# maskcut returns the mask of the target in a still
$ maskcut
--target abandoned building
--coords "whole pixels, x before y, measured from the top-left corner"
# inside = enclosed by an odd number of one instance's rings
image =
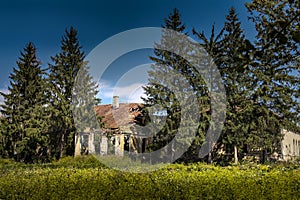
[[[141,111],[144,107],[144,104],[134,103],[119,103],[119,97],[114,95],[113,99],[113,103],[109,104],[96,106],[95,111],[97,116],[101,116],[104,127],[100,130],[87,130],[79,134],[80,136],[80,140],[75,139],[77,147],[77,155],[85,151],[90,154],[111,155],[123,156],[125,150],[133,154],[144,152],[147,146],[148,142],[147,138],[140,133],[138,133],[134,127],[136,124],[136,120],[143,120],[139,116],[141,115]]]
[[[283,139],[281,143],[281,149],[282,159],[286,161],[289,160],[294,160],[300,157],[300,134],[283,129],[282,131],[283,137]]]

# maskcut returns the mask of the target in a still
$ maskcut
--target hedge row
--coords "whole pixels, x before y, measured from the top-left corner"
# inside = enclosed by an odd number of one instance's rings
[[[101,167],[93,168],[72,168],[68,167],[50,168],[16,168],[13,170],[2,170],[0,174],[0,199],[300,199],[300,174],[298,169],[288,169],[284,167],[252,166],[219,167],[206,165],[199,163],[186,166],[181,164],[173,164],[154,172],[148,173],[127,173]]]

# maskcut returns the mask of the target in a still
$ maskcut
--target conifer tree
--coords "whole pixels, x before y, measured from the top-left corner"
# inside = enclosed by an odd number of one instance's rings
[[[151,65],[152,70],[148,72],[150,77],[149,84],[144,88],[146,95],[147,93],[148,98],[144,100],[147,106],[160,105],[161,108],[164,109],[166,115],[166,124],[162,129],[153,139],[152,150],[156,150],[162,147],[167,145],[173,138],[176,133],[178,126],[180,118],[179,114],[180,110],[179,104],[174,97],[175,94],[170,90],[167,85],[172,83],[172,80],[165,80],[165,75],[169,73],[175,68],[179,66],[174,63],[178,62],[179,56],[175,55],[174,53],[162,50],[164,46],[170,45],[170,37],[167,32],[163,36],[160,44],[156,44],[154,52],[155,57],[150,57],[151,60],[156,63],[152,66]],[[178,10],[174,9],[173,13],[165,20],[165,24],[162,28],[170,29],[182,33],[185,31],[185,25],[182,24]],[[159,84],[164,80],[165,84]]]
[[[255,0],[246,5],[251,15],[251,19],[255,22],[257,35],[255,43],[256,49],[255,53],[253,56],[253,69],[256,80],[256,85],[253,96],[254,100],[260,104],[264,105],[271,110],[284,118],[294,121],[296,119],[299,112],[299,102],[296,101],[299,96],[299,41],[297,41],[299,29],[300,10],[298,1],[290,1],[286,0],[278,2],[270,1],[263,1]]]
[[[49,94],[51,99],[52,115],[52,130],[50,130],[51,134],[51,152],[58,158],[68,155],[73,155],[75,146],[74,142],[76,130],[73,117],[71,105],[72,100],[73,90],[75,79],[78,72],[84,61],[84,53],[81,49],[77,36],[77,31],[72,27],[68,30],[66,30],[65,35],[62,39],[61,44],[61,51],[53,57],[51,57],[53,64],[49,64],[50,68],[49,81],[51,85],[51,93]]]
[[[224,27],[224,35],[222,39],[220,49],[221,53],[220,58],[219,69],[222,76],[224,85],[225,84],[227,101],[226,118],[225,126],[223,130],[221,141],[220,141],[226,151],[228,147],[230,152],[234,152],[234,160],[236,165],[238,162],[238,152],[243,148],[246,142],[249,124],[248,118],[246,116],[253,108],[252,103],[249,97],[250,95],[249,82],[251,82],[251,74],[248,68],[250,62],[251,44],[245,37],[241,25],[234,8],[231,8],[229,13],[226,17],[226,21]]]
[[[5,129],[3,132],[5,139],[5,149],[10,157],[15,157],[15,160],[27,162],[35,162],[46,152],[46,145],[48,140],[44,114],[45,100],[44,92],[45,88],[43,76],[43,72],[40,66],[40,62],[36,56],[36,49],[32,43],[28,43],[21,54],[17,63],[18,68],[13,68],[13,72],[10,76],[10,85],[8,89],[9,90],[8,94],[1,93],[4,97],[4,105],[2,105],[1,113],[3,114],[5,122],[3,121]]]
[[[5,137],[7,132],[6,130],[7,126],[7,122],[6,118],[1,115],[0,118],[0,154],[2,158],[7,158],[8,156],[7,152],[8,153],[6,149],[7,147],[6,137]]]
[[[280,124],[280,128],[284,128],[292,129],[299,120],[299,77],[300,73],[299,62],[299,28],[300,14],[299,1],[288,0],[278,1],[269,1],[253,0],[252,2],[245,4],[251,15],[250,18],[255,24],[256,31],[255,50],[252,56],[253,60],[251,64],[253,75],[253,86],[252,101],[264,110],[265,117],[261,118],[257,118],[261,124],[272,121],[276,124]],[[265,138],[266,142],[263,142],[264,153],[267,149],[274,151],[279,144],[273,144],[271,138],[277,137],[281,138],[280,129],[275,132],[270,131],[267,124],[258,137]],[[272,116],[271,121],[266,118]],[[273,115],[268,112],[274,113]]]
[[[89,73],[88,61],[85,61],[78,72],[73,91],[72,101],[73,115],[75,119],[76,126],[78,131],[82,132],[88,127],[92,129],[100,128],[98,121],[98,117],[95,114],[94,109],[96,105],[100,104],[100,99],[95,96],[98,94],[98,87],[97,83],[93,79],[93,78]],[[81,120],[77,122],[76,120]]]
[[[49,99],[51,99],[51,109],[52,107],[51,116],[52,120],[51,121],[52,126],[50,131],[51,139],[50,147],[53,154],[58,158],[65,156],[70,156],[74,155],[75,149],[75,137],[78,132],[83,132],[87,128],[93,129],[98,126],[94,110],[94,106],[100,103],[100,99],[96,98],[97,90],[97,85],[88,72],[88,63],[84,60],[85,56],[79,43],[77,36],[77,32],[72,26],[66,33],[62,40],[61,52],[52,58],[53,64],[50,64],[50,70],[49,81],[51,85],[51,91],[49,94]],[[79,119],[81,121],[74,121]],[[74,120],[74,114],[76,117]]]
[[[203,98],[201,99],[205,99],[205,101],[201,101],[202,105],[203,103],[206,109],[206,112],[203,112],[203,116],[205,116],[206,121],[203,121],[207,123],[211,118],[212,111],[211,104],[211,91],[212,91],[214,87],[219,87],[214,85],[215,80],[216,80],[214,76],[217,72],[212,67],[215,63],[219,68],[221,60],[221,55],[222,53],[220,48],[221,48],[222,43],[223,29],[216,35],[215,34],[215,28],[213,24],[210,38],[207,38],[204,33],[205,32],[197,32],[194,28],[192,33],[198,37],[201,48],[204,48],[209,56],[207,60],[204,64],[204,69],[208,75],[210,81],[207,86],[210,90],[203,94]],[[212,163],[213,159],[213,151],[216,147],[217,144],[214,142],[212,142],[212,138],[208,136],[206,143],[202,144],[207,146],[208,152],[207,161],[208,163]],[[216,129],[218,127],[216,126],[212,128]],[[206,127],[205,132],[207,131],[208,127]],[[203,84],[200,86],[204,87]]]
[[[155,56],[151,56],[150,58],[155,64],[151,66],[151,70],[148,72],[149,76],[149,83],[144,89],[147,96],[144,100],[147,106],[159,105],[160,111],[164,110],[164,116],[153,116],[153,118],[164,118],[162,120],[166,120],[164,127],[156,133],[157,129],[152,130],[156,134],[153,138],[153,142],[150,146],[151,150],[157,150],[169,144],[170,142],[178,132],[179,128],[185,132],[185,137],[181,139],[177,138],[170,148],[168,154],[173,158],[175,153],[175,149],[182,147],[186,144],[193,142],[188,152],[181,157],[181,159],[194,159],[198,156],[197,152],[199,144],[203,141],[203,132],[199,130],[190,130],[190,127],[187,123],[198,123],[191,120],[182,121],[181,119],[189,116],[182,116],[184,109],[188,110],[193,104],[188,104],[185,95],[187,91],[192,91],[197,96],[201,97],[203,92],[203,80],[197,74],[187,59],[186,61],[182,56],[191,53],[190,46],[184,41],[183,37],[187,36],[185,25],[181,22],[181,18],[178,10],[174,9],[173,13],[169,15],[165,22],[164,28],[171,31],[164,31],[162,38],[159,44],[155,44],[155,48],[154,52]],[[182,88],[183,84],[180,77],[176,78],[175,74],[179,74],[187,80],[189,86],[185,88]],[[197,138],[190,138],[190,133],[196,131]],[[165,49],[174,49],[174,52],[168,51]],[[174,92],[174,88],[178,88],[178,92]],[[180,52],[181,55],[177,55],[175,52]],[[202,113],[196,113],[196,115],[200,115]],[[195,155],[191,156],[192,151]]]

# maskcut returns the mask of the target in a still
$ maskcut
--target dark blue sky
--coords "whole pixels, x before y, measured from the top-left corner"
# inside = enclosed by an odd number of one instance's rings
[[[112,0],[108,1],[96,0],[74,0],[70,1],[58,0],[45,1],[35,0],[12,0],[10,1],[1,1],[0,6],[0,65],[1,69],[0,78],[0,90],[4,91],[9,84],[8,76],[11,73],[20,52],[29,41],[32,41],[36,46],[38,50],[38,56],[41,61],[43,66],[47,66],[50,56],[54,55],[59,51],[61,38],[66,28],[73,26],[79,31],[79,39],[83,49],[87,54],[102,41],[113,35],[126,30],[141,27],[160,27],[163,23],[163,21],[176,6],[181,14],[183,22],[187,25],[188,31],[194,27],[198,30],[204,30],[208,35],[212,25],[214,22],[218,30],[223,26],[226,14],[233,5],[236,8],[243,25],[246,34],[249,38],[253,38],[253,25],[247,21],[247,13],[244,6],[245,0],[200,0],[196,1],[186,0]],[[112,84],[109,80],[109,72],[106,82],[108,88],[112,88]],[[146,59],[145,53],[136,60],[142,60]],[[122,59],[114,64],[122,66]],[[111,100],[103,98],[105,104]],[[129,55],[131,61],[134,57]]]

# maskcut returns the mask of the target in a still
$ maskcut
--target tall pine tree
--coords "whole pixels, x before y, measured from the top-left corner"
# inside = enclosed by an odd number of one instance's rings
[[[87,128],[97,128],[98,125],[94,110],[95,106],[100,103],[100,99],[96,98],[97,92],[97,86],[89,72],[88,62],[84,61],[85,55],[79,43],[77,36],[77,32],[72,26],[66,33],[62,40],[61,52],[51,58],[54,64],[50,64],[50,68],[49,81],[51,89],[48,94],[50,101],[51,124],[52,124],[50,131],[51,141],[49,145],[53,156],[60,158],[63,156],[72,156],[75,152],[75,139],[78,132],[83,132]]]
[[[209,89],[205,94],[204,92],[202,99],[206,99],[200,103],[203,104],[208,111],[202,113],[203,116],[205,116],[205,120],[203,124],[208,124],[207,121],[211,120],[212,110],[211,104],[212,98],[212,90],[219,86],[214,84],[215,80],[215,74],[217,74],[216,69],[212,68],[215,63],[219,67],[221,60],[221,54],[222,54],[221,50],[222,42],[221,37],[222,39],[224,28],[215,36],[215,28],[213,24],[210,38],[207,38],[203,32],[198,32],[193,28],[193,33],[198,37],[201,48],[205,49],[208,55],[206,59],[207,60],[203,65],[206,75],[207,73],[208,80],[211,80],[206,84]],[[212,140],[213,135],[209,135],[207,139],[206,144],[205,143],[202,145],[207,145],[206,151],[208,151],[207,162],[212,164],[213,158],[213,151],[216,147],[217,143]],[[215,124],[212,128],[215,130],[219,126]],[[199,85],[204,88],[203,84]],[[205,132],[209,129],[206,127]],[[223,98],[225,97],[220,97]]]
[[[250,42],[246,39],[242,29],[241,28],[241,23],[239,20],[234,8],[231,8],[229,13],[226,17],[226,21],[224,27],[224,36],[223,36],[220,48],[221,52],[220,58],[219,68],[226,89],[227,103],[227,110],[225,126],[223,132],[221,142],[224,149],[234,153],[234,161],[236,165],[238,162],[238,154],[242,149],[246,143],[249,125],[248,113],[253,111],[252,103],[249,97],[251,92],[250,91],[249,84],[251,81],[251,73],[248,66],[250,62],[250,54],[253,50]]]
[[[261,105],[263,105],[280,116],[282,121],[286,120],[295,122],[299,121],[299,77],[300,73],[299,62],[299,41],[297,36],[299,31],[299,24],[300,14],[299,1],[294,1],[286,0],[278,2],[270,1],[269,0],[265,1],[254,0],[246,5],[251,15],[250,20],[251,18],[256,25],[256,36],[255,45],[256,49],[252,63],[256,85],[254,87],[253,96],[253,100]]]
[[[152,145],[149,147],[153,148],[150,150],[156,150],[161,148],[167,145],[174,137],[177,131],[180,120],[180,108],[178,100],[175,98],[175,94],[170,89],[167,85],[173,84],[174,80],[166,80],[166,75],[175,69],[179,67],[178,63],[180,58],[175,54],[171,52],[164,50],[166,46],[170,48],[171,37],[168,32],[165,32],[160,43],[161,44],[156,44],[154,52],[155,56],[149,58],[156,63],[151,67],[152,69],[148,72],[150,77],[148,85],[144,89],[148,97],[144,100],[147,106],[159,105],[161,109],[163,109],[167,115],[166,118],[166,123],[162,129],[154,136]],[[169,15],[168,19],[165,19],[165,24],[162,28],[170,29],[176,31],[180,33],[184,33],[185,29],[185,25],[182,24],[178,10],[174,9],[173,13]],[[165,153],[172,156],[172,149],[168,149],[168,152]]]
[[[199,74],[188,61],[182,57],[191,58],[191,47],[186,38],[187,34],[185,29],[185,25],[181,22],[181,18],[178,10],[174,9],[173,13],[171,13],[165,21],[163,28],[168,29],[163,32],[163,35],[159,44],[155,44],[154,54],[156,55],[149,58],[155,63],[149,72],[149,84],[144,89],[147,96],[144,100],[147,106],[159,105],[160,109],[164,111],[165,116],[159,116],[164,118],[166,122],[163,128],[155,134],[156,129],[153,130],[154,133],[153,142],[150,146],[151,150],[157,150],[169,144],[169,148],[167,154],[173,160],[174,157],[178,158],[175,151],[180,152],[177,150],[187,145],[191,146],[188,151],[181,158],[182,160],[199,158],[198,157],[197,151],[204,138],[203,132],[200,127],[198,131],[197,128],[191,128],[197,126],[199,122],[195,122],[194,119],[186,120],[187,118],[192,117],[186,115],[185,111],[190,110],[191,112],[194,103],[190,102],[192,97],[190,95],[186,96],[188,93],[193,94],[198,102],[200,102],[203,95],[208,90],[202,88],[204,83]],[[175,136],[179,131],[184,132],[185,136],[182,138],[179,137],[173,140]],[[192,137],[194,131],[196,131],[196,138]],[[198,117],[201,113],[195,113]]]
[[[267,149],[273,151],[278,147],[281,136],[280,132],[280,128],[274,129],[278,126],[282,128],[295,129],[295,125],[299,120],[299,79],[300,72],[299,63],[299,26],[300,14],[299,1],[288,0],[278,1],[274,1],[268,0],[264,1],[258,0],[254,0],[246,5],[251,15],[250,18],[255,24],[256,31],[255,50],[252,55],[253,59],[251,64],[253,75],[253,88],[252,99],[255,104],[260,107],[262,116],[257,118],[259,124],[266,124],[260,127],[266,127],[255,137],[266,138],[262,142],[260,148],[264,149],[264,154]],[[278,138],[276,143],[272,142],[274,138]],[[275,125],[271,128],[269,123]]]
[[[36,56],[36,49],[32,43],[28,43],[21,54],[17,63],[18,68],[13,68],[13,72],[10,76],[10,85],[8,89],[8,94],[1,93],[4,97],[4,105],[1,106],[1,112],[4,116],[3,120],[5,120],[4,125],[5,129],[3,135],[5,138],[5,149],[9,157],[14,157],[17,161],[34,162],[46,154],[46,145],[48,140],[44,114],[45,106],[45,85],[43,77],[43,72],[41,68],[40,63]]]
[[[85,56],[81,49],[77,36],[77,31],[72,27],[68,30],[66,30],[65,35],[62,39],[61,44],[61,52],[57,54],[53,57],[51,57],[53,64],[49,64],[50,68],[49,80],[51,87],[51,91],[50,95],[52,111],[52,120],[51,140],[52,140],[50,145],[52,154],[57,158],[69,155],[74,155],[75,145],[75,138],[76,130],[73,117],[71,104],[72,102],[73,89],[76,76],[81,66],[83,65]]]

